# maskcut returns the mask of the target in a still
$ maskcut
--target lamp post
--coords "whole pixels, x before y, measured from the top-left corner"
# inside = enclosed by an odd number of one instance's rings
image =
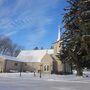
[[[21,78],[21,73],[23,70],[23,62],[20,62],[20,76]]]
[[[41,75],[42,73],[42,63],[40,66],[40,78],[43,76]]]

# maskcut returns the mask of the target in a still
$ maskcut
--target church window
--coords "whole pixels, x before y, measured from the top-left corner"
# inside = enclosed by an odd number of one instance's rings
[[[44,67],[44,71],[49,71],[49,65],[45,65]]]
[[[47,71],[49,71],[49,65],[47,65]]]
[[[14,66],[17,66],[18,64],[19,63],[14,63]]]
[[[48,70],[46,68],[46,64],[44,67],[44,71]]]

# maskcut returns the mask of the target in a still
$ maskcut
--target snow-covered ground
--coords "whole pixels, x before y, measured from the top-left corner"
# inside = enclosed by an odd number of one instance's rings
[[[22,73],[20,78],[20,73],[0,73],[0,90],[27,90],[25,89],[30,90],[90,90],[90,72],[84,72],[85,75],[84,76],[84,77],[76,77],[75,75],[53,75],[55,74],[50,75],[46,75],[42,74],[42,78],[38,77],[41,75],[37,74],[36,75],[35,77],[34,74],[35,73]],[[85,77],[86,75],[88,75],[88,77]]]

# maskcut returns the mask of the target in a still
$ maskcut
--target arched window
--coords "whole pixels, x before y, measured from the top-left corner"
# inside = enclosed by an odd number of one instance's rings
[[[46,64],[44,67],[44,71],[48,70],[47,69]]]
[[[47,71],[49,71],[49,65],[47,65]]]
[[[49,65],[45,65],[44,67],[44,71],[49,71]]]

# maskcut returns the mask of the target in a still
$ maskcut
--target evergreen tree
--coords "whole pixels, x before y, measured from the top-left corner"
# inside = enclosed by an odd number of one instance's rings
[[[61,58],[65,61],[67,61],[71,62],[76,66],[77,74],[78,76],[82,76],[83,74],[82,70],[83,68],[88,66],[87,64],[89,63],[90,65],[90,0],[67,0],[67,1],[69,4],[70,5],[63,10],[65,10],[65,14],[63,18],[64,25],[65,29],[65,31],[62,36],[63,45],[63,49],[60,55],[58,56]]]
[[[42,50],[45,48],[41,47],[41,51]]]
[[[40,50],[38,49],[40,48],[36,47],[32,50]]]

